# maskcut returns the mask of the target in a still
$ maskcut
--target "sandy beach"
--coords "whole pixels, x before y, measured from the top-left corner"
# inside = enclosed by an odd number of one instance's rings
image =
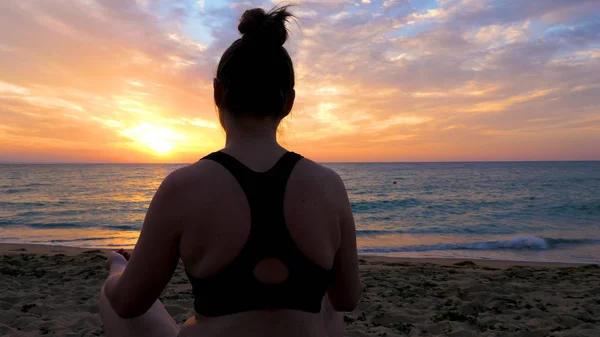
[[[361,261],[361,275],[364,286],[363,297],[356,311],[344,315],[348,336],[439,336],[462,337],[480,336],[553,337],[600,336],[600,267],[596,265],[579,265],[524,263],[501,261],[483,261],[404,259],[362,256]],[[97,308],[97,294],[106,277],[104,251],[61,247],[0,244],[0,336],[104,336]],[[181,265],[161,297],[166,308],[177,322],[182,322],[192,314],[192,293]]]

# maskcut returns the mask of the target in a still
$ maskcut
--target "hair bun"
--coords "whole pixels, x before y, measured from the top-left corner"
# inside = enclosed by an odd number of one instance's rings
[[[288,35],[288,31],[285,25],[289,17],[294,16],[287,11],[288,6],[281,7],[277,7],[267,12],[261,8],[256,8],[245,11],[242,15],[238,26],[238,30],[243,36],[242,41],[253,44],[279,47],[283,45],[287,39]]]

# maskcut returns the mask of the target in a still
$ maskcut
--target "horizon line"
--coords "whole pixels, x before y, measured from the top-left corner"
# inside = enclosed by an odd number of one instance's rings
[[[435,161],[316,161],[317,163],[324,164],[394,164],[439,163],[531,163],[554,162],[600,162],[600,159],[567,160],[559,159],[561,160],[479,160]],[[195,163],[195,162],[123,162],[0,162],[0,165],[189,165]]]

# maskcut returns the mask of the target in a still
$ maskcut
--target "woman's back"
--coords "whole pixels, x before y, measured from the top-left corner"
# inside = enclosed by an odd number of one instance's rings
[[[247,196],[237,180],[224,166],[212,160],[202,160],[197,163],[177,172],[181,195],[180,212],[184,213],[180,246],[180,253],[186,269],[192,280],[213,277],[229,267],[238,257],[248,240],[251,227],[251,214]],[[333,272],[334,260],[340,245],[341,236],[340,219],[343,218],[345,191],[338,176],[332,171],[307,159],[301,159],[293,168],[286,185],[283,201],[284,224],[299,252],[311,263],[324,270]],[[214,334],[213,326],[229,336],[236,331],[225,331],[232,329],[248,335],[255,326],[257,335],[265,336],[267,326],[275,336],[293,331],[301,335],[315,335],[315,328],[324,326],[313,321],[322,319],[319,315],[293,310],[259,311],[252,310],[230,315],[214,317],[196,316],[194,321],[203,321],[201,325],[188,323],[196,327],[182,330],[182,334],[199,335],[207,333]],[[267,284],[280,284],[286,281],[295,265],[288,266],[277,258],[267,258],[260,261],[253,270],[256,279]],[[262,158],[246,153],[247,160],[230,153],[253,172],[264,172],[272,168],[283,155],[276,149]]]

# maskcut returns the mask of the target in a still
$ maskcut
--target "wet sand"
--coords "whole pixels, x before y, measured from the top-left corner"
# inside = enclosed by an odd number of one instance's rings
[[[344,316],[347,336],[429,336],[472,337],[476,336],[557,337],[600,336],[600,267],[596,265],[579,265],[498,261],[472,261],[437,259],[403,259],[362,256],[361,261],[361,277],[364,285],[363,296],[358,309]],[[104,251],[61,247],[1,244],[0,252],[0,336],[104,336],[97,308],[97,294],[106,277]],[[182,322],[192,315],[192,296],[190,287],[181,265],[160,298],[177,322]]]

